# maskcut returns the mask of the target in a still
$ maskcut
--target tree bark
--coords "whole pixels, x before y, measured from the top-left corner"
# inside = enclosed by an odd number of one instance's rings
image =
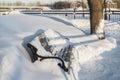
[[[88,0],[88,3],[90,11],[90,22],[91,32],[89,33],[93,34],[97,34],[99,39],[104,39],[105,37],[104,23],[104,19],[103,8],[103,0]]]

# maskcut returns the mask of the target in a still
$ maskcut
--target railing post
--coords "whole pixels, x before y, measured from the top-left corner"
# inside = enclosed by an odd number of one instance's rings
[[[107,5],[106,0],[104,0],[104,10],[105,8],[104,15],[104,19],[107,20],[107,13],[106,15],[107,9],[106,10]]]
[[[109,21],[110,19],[111,12],[110,9],[111,5],[110,7],[110,1],[109,4]]]
[[[74,18],[75,20],[75,16],[76,12],[75,14],[76,8],[74,8],[74,13],[73,11]]]
[[[83,15],[81,16],[85,17],[84,11],[84,7],[83,0],[82,1],[82,7]]]

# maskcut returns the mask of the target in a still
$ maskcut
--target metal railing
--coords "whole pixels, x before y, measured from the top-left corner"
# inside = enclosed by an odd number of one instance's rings
[[[72,10],[22,10],[24,11],[20,11],[23,12],[25,14],[38,14],[51,15],[57,15],[65,17],[69,19],[79,19],[84,18],[87,19],[85,18],[89,19],[90,18],[89,15],[90,14],[89,10],[84,10],[84,13],[83,10],[74,10],[76,11]],[[109,10],[104,13],[108,16],[107,17],[106,20],[115,21],[120,21],[120,10]],[[3,12],[3,10],[0,11],[1,12]]]
[[[34,10],[30,11],[31,10],[26,10],[21,12],[24,12],[22,13],[29,14],[38,14],[51,15],[58,15],[67,17],[69,19],[75,19],[84,18],[88,18],[86,19],[90,18],[89,15],[89,13],[90,15],[89,10],[84,10],[84,12],[81,10],[75,10],[77,11],[71,10],[50,10],[38,11]],[[106,11],[105,14],[107,15],[107,19],[106,20],[116,21],[120,21],[120,10],[112,10],[110,11]],[[84,14],[86,16],[81,16]]]
[[[115,21],[120,21],[120,10],[118,11],[119,10],[115,11],[117,10],[113,10],[111,11],[106,11],[107,16],[106,20]]]

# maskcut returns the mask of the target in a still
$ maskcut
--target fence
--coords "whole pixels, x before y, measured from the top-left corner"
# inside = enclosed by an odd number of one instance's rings
[[[85,11],[81,10],[75,10],[77,11],[71,10],[49,10],[39,11],[31,10],[33,11],[26,10],[21,12],[24,12],[22,13],[29,14],[38,14],[51,15],[56,15],[63,16],[69,19],[78,19],[83,18],[87,19],[85,18],[89,19],[90,18],[89,15],[89,13],[90,15],[89,10],[83,10]],[[107,20],[116,21],[120,21],[120,10],[114,10],[110,11],[106,11],[105,13],[107,16]]]
[[[79,16],[87,14],[86,15],[88,14],[89,16],[89,12],[90,11],[86,10],[84,12],[81,10],[75,10],[77,11],[71,10],[48,10],[38,11],[34,10],[30,11],[31,10],[29,10],[22,11],[23,13],[28,14],[38,14],[51,15],[57,15],[64,16],[68,18],[73,19],[73,18],[76,19],[78,15]]]
[[[89,17],[89,13],[90,15],[89,10],[42,10],[44,11],[40,10],[23,10],[22,12],[26,14],[38,14],[51,15],[57,15],[65,17],[69,19],[79,19],[83,18],[87,19],[91,18]],[[120,21],[120,10],[110,10],[112,11],[109,10],[105,12],[106,16],[107,16],[106,20],[116,21]]]
[[[110,11],[106,11],[106,13],[105,13],[107,16],[106,20],[116,21],[120,21],[120,10],[118,11],[119,10],[115,11],[117,10],[112,11],[114,10]]]

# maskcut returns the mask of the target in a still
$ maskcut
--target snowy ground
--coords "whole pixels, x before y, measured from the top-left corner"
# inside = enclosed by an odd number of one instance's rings
[[[87,69],[82,71],[84,72],[82,73],[85,73],[85,76],[84,77],[82,76],[83,77],[82,80],[119,80],[120,78],[120,74],[119,76],[120,70],[119,71],[120,67],[120,59],[119,61],[120,53],[120,24],[119,20],[118,22],[105,21],[105,24],[106,36],[111,36],[115,38],[117,42],[117,47],[109,51],[107,51],[103,53],[101,54],[103,55],[101,55],[103,59],[102,60],[98,60],[88,63],[83,66],[83,68]],[[85,19],[83,20],[74,20],[70,21],[74,24],[76,24],[77,27],[88,34],[90,33],[89,24],[90,26],[89,20]],[[97,70],[94,71],[90,69],[93,69],[90,67],[84,68],[88,65],[90,64],[91,65],[98,66],[99,69],[100,66],[103,67],[103,71],[100,72],[96,74]],[[93,77],[91,77],[94,73],[96,77],[96,79],[93,79]],[[91,71],[89,74],[88,71],[89,70]],[[88,77],[86,79],[86,76],[90,76]],[[92,72],[92,74],[90,73]]]
[[[3,16],[0,16],[0,80],[52,80],[76,80],[74,79],[81,80],[119,80],[120,78],[120,58],[119,60],[120,54],[120,35],[119,37],[120,31],[120,25],[116,22],[110,22],[106,21],[105,23],[106,29],[106,36],[107,36],[105,40],[98,40],[96,36],[94,35],[88,35],[89,31],[89,21],[87,20],[80,20],[81,23],[78,24],[78,21],[72,20],[70,21],[60,17],[47,16],[41,15],[27,15],[16,12],[12,12],[11,14]],[[25,50],[22,45],[22,43],[27,42],[29,42],[35,39],[40,33],[45,31],[49,29],[51,29],[51,30],[56,32],[61,36],[68,39],[71,44],[73,44],[75,51],[74,49],[74,54],[79,65],[75,64],[75,66],[72,66],[71,72],[74,74],[69,75],[57,66],[57,61],[55,60],[46,60],[41,62],[39,61],[34,62],[36,63],[31,63],[28,58],[28,56]],[[40,49],[42,54],[44,53],[48,54],[50,53],[46,52],[40,45]],[[116,46],[116,42],[117,40],[117,44]]]

